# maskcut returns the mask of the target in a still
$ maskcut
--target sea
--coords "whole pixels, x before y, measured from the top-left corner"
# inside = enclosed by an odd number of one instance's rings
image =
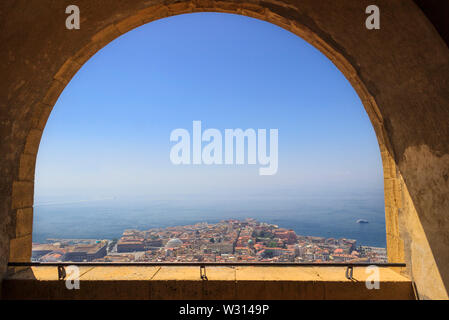
[[[316,236],[330,238],[339,238],[356,239],[358,245],[386,247],[384,200],[382,191],[371,193],[360,193],[325,195],[270,196],[261,194],[243,197],[233,196],[214,197],[193,195],[185,195],[170,198],[145,196],[130,198],[115,197],[66,201],[59,201],[36,202],[34,207],[33,242],[43,243],[52,238],[89,239],[118,239],[125,229],[146,230],[152,228],[194,224],[199,222],[216,223],[222,220],[253,218],[259,221],[277,225],[283,228],[293,229],[298,235]],[[362,224],[356,222],[359,218],[370,222]]]

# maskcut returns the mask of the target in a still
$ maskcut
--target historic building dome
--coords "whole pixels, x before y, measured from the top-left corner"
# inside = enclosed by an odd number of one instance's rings
[[[183,243],[180,239],[176,238],[172,238],[174,239],[170,239],[166,244],[165,247],[168,248],[176,248],[181,247]]]

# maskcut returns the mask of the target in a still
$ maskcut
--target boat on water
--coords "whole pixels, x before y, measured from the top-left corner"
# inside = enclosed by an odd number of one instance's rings
[[[370,222],[367,220],[362,219],[358,219],[356,222],[360,224],[366,224]]]

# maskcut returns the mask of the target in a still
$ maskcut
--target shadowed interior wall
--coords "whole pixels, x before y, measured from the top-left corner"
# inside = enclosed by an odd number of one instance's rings
[[[449,47],[449,24],[448,20],[449,14],[449,1],[433,0],[414,0],[415,2],[434,26],[435,28],[446,43]]]
[[[31,254],[34,176],[35,162],[41,136],[51,110],[61,92],[79,68],[96,52],[121,34],[150,21],[178,14],[194,12],[223,12],[241,14],[271,22],[300,36],[320,50],[340,69],[356,90],[371,120],[379,142],[384,170],[387,247],[390,262],[407,262],[408,275],[415,281],[421,298],[446,298],[449,284],[449,113],[449,50],[436,29],[412,0],[344,0],[340,1],[330,0],[241,1],[221,0],[142,1],[136,0],[120,1],[98,0],[94,1],[6,0],[0,4],[1,82],[0,91],[0,274],[4,273],[8,261],[29,261]],[[365,8],[373,3],[381,9],[381,30],[367,30],[365,26]],[[65,8],[71,4],[77,4],[81,12],[81,30],[67,30]]]

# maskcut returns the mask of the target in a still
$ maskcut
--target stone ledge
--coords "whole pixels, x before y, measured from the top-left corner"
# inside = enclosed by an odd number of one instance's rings
[[[364,267],[354,267],[354,282],[345,278],[345,267],[267,267],[261,266],[227,267],[206,267],[207,280],[200,280],[200,267],[156,266],[109,267],[109,266],[80,267],[80,290],[67,290],[64,281],[58,280],[57,267],[40,266],[30,268],[10,274],[3,282],[2,299],[172,299],[285,299],[289,300],[304,299],[414,299],[411,281],[387,267],[380,267],[380,290],[368,290],[365,285],[366,276]]]

